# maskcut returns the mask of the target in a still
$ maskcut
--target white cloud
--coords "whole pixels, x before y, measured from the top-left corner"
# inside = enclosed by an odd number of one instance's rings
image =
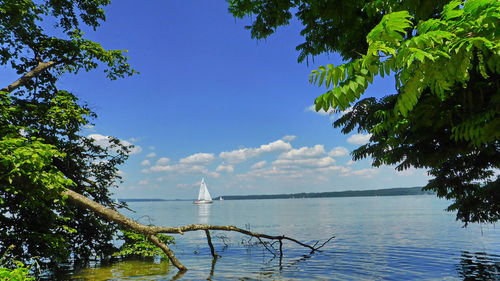
[[[283,151],[290,150],[292,147],[289,143],[285,142],[282,140],[278,140],[269,144],[261,145],[257,150],[259,154],[268,152]]]
[[[288,142],[292,141],[297,137],[293,135],[287,135],[288,136],[284,136],[282,139],[283,141]]]
[[[86,137],[93,140],[95,144],[105,148],[110,148],[114,145],[109,141],[112,139],[110,136],[106,136],[99,134],[91,134]],[[129,146],[133,146],[130,150],[130,155],[137,154],[143,151],[141,147],[137,145],[133,145],[133,144],[125,140],[119,140],[122,145],[129,147]]]
[[[180,159],[179,163],[186,164],[207,164],[215,159],[214,154],[204,153],[198,153],[189,156],[182,159]]]
[[[274,166],[273,167],[267,168],[263,168],[251,170],[245,174],[241,174],[237,175],[237,178],[243,179],[245,180],[259,178],[270,178],[274,177],[287,178],[294,178],[301,177],[302,175],[303,174],[297,171],[291,171],[287,170]]]
[[[255,149],[252,149],[244,148],[242,149],[225,152],[220,152],[219,157],[225,160],[230,163],[234,163],[234,164],[246,161],[248,158],[255,157],[258,155],[255,151]]]
[[[344,147],[339,146],[334,148],[327,154],[332,157],[342,157],[348,155],[349,151]]]
[[[84,125],[83,128],[89,132],[95,132],[95,125],[87,124],[88,125]]]
[[[220,173],[214,172],[209,172],[205,173],[205,174],[213,178],[218,178],[222,175]]]
[[[146,159],[147,160],[143,160],[141,163],[142,166],[150,166],[151,164],[151,162],[150,161]]]
[[[133,185],[135,186],[127,186],[121,185],[117,188],[120,190],[125,191],[134,190],[141,189],[141,187],[137,186]]]
[[[326,116],[330,115],[335,112],[331,109],[327,111],[325,111],[322,109],[321,109],[318,111],[315,110],[315,106],[314,104],[306,108],[306,111],[308,111],[316,113],[320,115]]]
[[[134,145],[134,147],[132,147],[130,151],[130,155],[137,154],[138,154],[142,152],[142,148],[139,146],[138,145]],[[128,146],[129,144],[124,143],[124,145]],[[123,144],[123,141],[122,142]]]
[[[216,169],[216,172],[223,172],[232,173],[234,171],[234,167],[231,165],[221,165],[223,164],[219,165]]]
[[[257,162],[251,166],[251,169],[259,169],[264,167],[266,163],[266,161],[261,161]]]
[[[177,187],[183,189],[190,189],[191,186],[187,184],[177,184]]]
[[[223,159],[229,163],[234,164],[243,162],[251,158],[256,157],[264,153],[266,153],[291,150],[292,146],[289,143],[282,140],[278,140],[268,144],[262,145],[258,148],[242,148],[242,149],[225,152],[220,152],[219,157]]]
[[[162,157],[158,159],[154,165],[149,167],[142,170],[142,173],[158,173],[160,172],[178,174],[201,174],[212,177],[218,177],[221,175],[218,173],[209,171],[204,165],[216,158],[213,154],[203,153],[197,153],[184,158],[180,159],[178,163],[172,163],[170,159],[166,157]],[[145,160],[142,162],[151,163],[149,160]],[[226,167],[226,171],[229,171],[230,167]]]
[[[153,166],[148,169],[141,170],[146,173],[153,172],[157,172],[172,171],[174,170],[174,166],[164,165],[157,165]]]
[[[352,111],[353,109],[354,108],[350,107],[348,108],[343,111],[341,111],[341,114],[342,116]]]
[[[309,111],[324,116],[330,116],[331,119],[339,118],[348,113],[352,111],[352,107],[350,107],[342,111],[337,111],[331,108],[327,111],[321,109],[318,111],[315,110],[315,105],[311,105],[305,109],[305,111]]]
[[[170,159],[166,157],[162,157],[160,158],[156,161],[157,166],[158,165],[165,165],[169,163],[170,161]]]
[[[312,147],[302,147],[298,149],[294,149],[284,153],[279,156],[279,159],[299,159],[312,158],[320,156],[324,154],[325,153],[324,146],[322,145],[316,145]]]
[[[346,165],[350,165],[348,166],[355,164],[355,161],[351,160],[349,160],[346,164]]]
[[[337,171],[341,172],[342,175],[346,176],[352,170],[350,167],[338,166],[327,166],[329,167],[324,167],[317,169],[317,171],[322,172],[328,172],[328,173],[333,171]]]
[[[156,153],[152,152],[148,154],[147,153],[146,157],[151,158],[152,158],[156,157]]]
[[[91,134],[86,137],[90,139],[91,139],[95,142],[93,143],[103,147],[107,147],[112,144],[109,143],[110,138],[109,136],[105,136],[100,134]]]
[[[371,134],[353,134],[355,135],[351,135],[347,140],[347,142],[352,144],[361,145],[368,143],[370,138],[373,135]]]
[[[323,167],[332,165],[336,162],[333,158],[329,157],[325,157],[321,158],[317,158],[299,159],[279,159],[272,162],[274,165],[279,166],[284,166],[288,168],[302,169],[304,167]]]
[[[357,171],[353,174],[351,174],[352,168],[345,166],[336,166],[335,161],[332,157],[326,156],[325,157],[300,159],[277,159],[276,161],[272,162],[270,167],[259,163],[255,168],[251,169],[245,173],[236,175],[242,184],[246,182],[255,182],[255,179],[265,178],[277,182],[282,183],[286,181],[292,182],[295,184],[320,184],[332,180],[336,176],[362,176],[369,177],[378,171]]]
[[[349,174],[352,175],[359,176],[367,178],[371,178],[379,172],[378,169],[372,168],[366,168],[368,169],[355,170],[350,172]]]
[[[157,165],[152,167],[147,170],[150,172],[171,172],[188,173],[192,172],[201,173],[208,173],[208,171],[204,166],[196,165],[191,165],[180,164],[176,165]]]
[[[417,171],[418,170],[412,167],[410,168],[409,168],[405,170],[400,171],[396,170],[395,171],[397,175],[402,176],[409,176],[414,175]]]
[[[148,185],[149,183],[149,181],[147,180],[141,180],[141,182],[140,180],[138,184],[141,185]]]

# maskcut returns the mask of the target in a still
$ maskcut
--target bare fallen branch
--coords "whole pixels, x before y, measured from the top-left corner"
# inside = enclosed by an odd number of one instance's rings
[[[156,236],[152,234],[148,236],[149,240],[158,247],[164,252],[175,267],[180,271],[186,271],[187,269],[176,257],[171,249]]]
[[[180,271],[186,271],[187,269],[175,256],[172,250],[165,244],[160,241],[156,235],[161,233],[174,234],[182,234],[193,231],[204,231],[207,237],[207,241],[214,259],[218,256],[215,252],[211,239],[209,230],[224,231],[229,231],[241,233],[248,236],[255,237],[264,245],[263,239],[276,240],[279,242],[279,251],[280,261],[283,256],[283,241],[287,240],[310,249],[312,253],[318,250],[335,237],[332,237],[319,247],[315,247],[318,242],[313,246],[301,242],[293,238],[282,235],[278,236],[258,233],[232,226],[216,226],[204,224],[194,224],[176,227],[170,227],[152,226],[144,225],[133,220],[112,209],[106,207],[82,195],[71,190],[67,189],[62,194],[70,201],[77,205],[91,210],[105,219],[119,224],[129,229],[146,235],[151,242],[160,248],[164,252],[175,267]]]

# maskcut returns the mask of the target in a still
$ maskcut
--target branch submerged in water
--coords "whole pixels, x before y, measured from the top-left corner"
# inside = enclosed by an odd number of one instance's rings
[[[187,269],[176,257],[172,250],[155,235],[160,234],[182,234],[193,231],[204,231],[206,235],[208,244],[210,248],[213,258],[215,259],[220,256],[215,252],[211,239],[210,231],[229,231],[241,233],[248,236],[255,237],[272,253],[276,256],[275,252],[270,250],[262,239],[273,240],[279,242],[279,255],[281,259],[283,255],[283,241],[290,241],[311,250],[309,254],[318,251],[335,237],[333,236],[317,247],[318,241],[312,246],[301,242],[293,238],[284,235],[278,236],[271,235],[254,232],[233,226],[218,226],[203,224],[194,224],[177,227],[170,227],[150,226],[139,223],[123,215],[117,211],[106,207],[82,195],[68,189],[62,193],[70,201],[77,205],[91,210],[105,219],[119,224],[129,229],[146,235],[150,241],[158,247],[164,252],[175,267],[180,271],[186,271]]]

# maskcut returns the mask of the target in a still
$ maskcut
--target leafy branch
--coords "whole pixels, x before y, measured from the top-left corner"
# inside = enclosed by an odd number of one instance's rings
[[[455,0],[445,6],[440,19],[431,19],[414,24],[411,15],[405,11],[396,12],[385,15],[377,26],[365,37],[369,45],[366,55],[339,66],[327,65],[311,71],[310,82],[319,86],[325,85],[329,90],[315,100],[316,111],[322,109],[326,111],[330,109],[344,110],[350,107],[366,90],[376,76],[383,77],[392,73],[396,74],[397,99],[393,108],[378,115],[384,115],[383,121],[373,128],[372,133],[378,134],[395,126],[398,119],[407,117],[418,102],[422,93],[426,89],[441,100],[445,100],[453,93],[452,89],[456,85],[466,86],[470,79],[471,71],[479,70],[480,75],[485,79],[500,72],[500,62],[499,57],[500,47],[497,36],[500,5],[498,1],[479,0],[463,1]],[[497,129],[499,124],[497,116],[499,108],[497,103],[494,107],[452,128],[452,139],[469,141],[474,145],[479,145],[498,138],[500,133]]]

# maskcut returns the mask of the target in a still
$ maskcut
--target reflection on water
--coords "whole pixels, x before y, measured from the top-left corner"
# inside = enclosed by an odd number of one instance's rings
[[[210,209],[212,204],[199,204],[195,205],[198,207],[198,223],[201,224],[209,224],[210,213]]]
[[[129,279],[138,280],[158,280],[158,277],[167,275],[170,269],[170,264],[164,261],[160,262],[156,262],[149,260],[126,260],[99,267],[81,269],[74,274],[69,280],[93,281],[106,280],[125,280]]]
[[[457,267],[458,272],[460,277],[467,281],[478,280],[500,280],[500,256],[489,255],[483,252],[471,253],[464,251],[462,254],[460,263]]]
[[[188,232],[183,235],[175,235],[176,244],[171,246],[178,258],[190,269],[182,275],[172,266],[144,262],[123,262],[110,266],[79,271],[69,278],[59,280],[274,280],[500,280],[500,229],[491,225],[471,225],[465,229],[454,218],[454,214],[443,212],[450,203],[431,196],[403,196],[387,198],[332,198],[316,199],[227,201],[196,205],[189,202],[130,203],[130,207],[138,212],[128,214],[135,219],[143,215],[151,215],[152,222],[157,225],[174,226],[196,223],[219,225],[236,225],[257,232],[275,235],[287,235],[313,245],[317,240],[324,241],[333,235],[337,237],[320,251],[310,255],[303,247],[288,243],[284,245],[284,255],[282,260],[268,252],[265,248],[248,243],[242,234],[215,231],[211,232],[215,249],[223,257],[214,262],[204,232]]]
[[[194,277],[188,273],[185,277],[186,272],[178,272],[166,262],[162,262],[156,263],[151,261],[133,260],[127,260],[114,263],[110,265],[92,268],[83,269],[76,272],[70,277],[66,279],[62,278],[58,280],[84,281],[123,280],[138,280],[142,281],[163,280],[185,280],[190,280]],[[457,266],[458,276],[465,281],[486,280],[500,280],[500,256],[492,255],[485,253],[475,253],[463,252],[461,258],[460,262]],[[294,271],[300,271],[300,263],[307,263],[308,259],[313,258],[310,254],[289,261],[287,263],[278,265],[273,263],[274,257],[263,263],[257,274],[251,277],[245,276],[238,277],[243,280],[249,279],[264,280],[278,280],[307,279],[307,277],[300,277],[292,278],[289,274]],[[232,275],[220,277],[217,273],[216,264],[218,259],[212,259],[209,273],[198,275],[194,279],[216,280],[220,279],[232,279]],[[335,278],[330,276],[329,280],[342,280],[345,278]],[[289,275],[286,279],[283,275]],[[308,265],[313,267],[314,270],[314,265]],[[236,269],[233,273],[237,273]]]

